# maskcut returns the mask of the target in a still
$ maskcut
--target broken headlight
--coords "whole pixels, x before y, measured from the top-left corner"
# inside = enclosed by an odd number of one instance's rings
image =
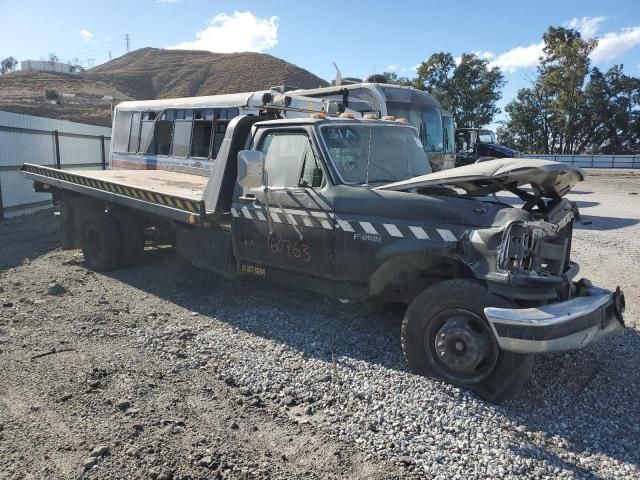
[[[542,221],[535,222],[513,222],[505,230],[498,254],[498,265],[501,270],[508,271],[512,273],[545,276],[551,275],[560,276],[564,271],[568,261],[568,251],[570,243],[570,235],[564,232],[568,229]]]

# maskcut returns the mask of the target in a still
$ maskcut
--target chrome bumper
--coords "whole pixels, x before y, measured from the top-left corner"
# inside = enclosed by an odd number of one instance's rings
[[[592,287],[584,291],[585,295],[569,300],[533,308],[515,309],[507,309],[490,307],[483,309],[501,349],[521,353],[532,353],[553,352],[580,349],[596,341],[606,337],[623,334],[625,329],[622,314],[624,310],[624,296],[619,288],[613,293],[603,289]]]

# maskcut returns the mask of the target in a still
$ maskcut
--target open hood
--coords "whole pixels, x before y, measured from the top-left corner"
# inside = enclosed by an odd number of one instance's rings
[[[540,197],[559,198],[567,194],[577,182],[584,180],[584,172],[577,167],[554,161],[524,158],[501,158],[420,176],[409,179],[380,186],[374,189],[379,190],[387,190],[400,191],[423,187],[446,186],[464,189],[470,195],[484,195],[497,192],[502,190],[513,191],[521,186],[530,185],[533,189],[535,195]]]

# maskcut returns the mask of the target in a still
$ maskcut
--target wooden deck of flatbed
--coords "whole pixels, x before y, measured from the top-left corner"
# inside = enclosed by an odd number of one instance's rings
[[[127,187],[141,189],[196,201],[201,201],[208,177],[166,170],[141,170],[121,169],[99,170],[74,169],[67,172],[96,180],[108,182]]]
[[[70,190],[109,202],[123,205],[188,223],[201,223],[208,214],[202,197],[209,177],[200,175],[169,170],[133,170],[126,169],[92,170],[87,169],[61,170],[40,165],[24,164],[21,169],[25,177],[32,179],[38,185],[43,185],[39,191],[46,191],[55,188],[62,190]]]

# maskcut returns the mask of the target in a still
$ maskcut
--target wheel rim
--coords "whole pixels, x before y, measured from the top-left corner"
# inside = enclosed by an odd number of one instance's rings
[[[424,343],[426,352],[445,377],[459,383],[476,383],[486,378],[494,370],[498,357],[498,346],[487,322],[473,312],[461,309],[449,309],[441,312],[434,316],[425,334]]]

